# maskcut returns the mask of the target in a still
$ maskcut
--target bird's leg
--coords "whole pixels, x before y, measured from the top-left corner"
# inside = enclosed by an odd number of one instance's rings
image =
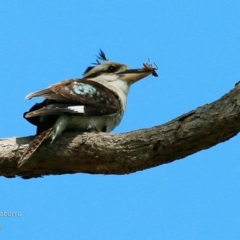
[[[59,136],[65,129],[67,124],[68,118],[68,116],[66,115],[61,115],[57,120],[52,129],[51,134],[50,132],[49,137],[51,137],[51,144],[55,139],[55,138]]]

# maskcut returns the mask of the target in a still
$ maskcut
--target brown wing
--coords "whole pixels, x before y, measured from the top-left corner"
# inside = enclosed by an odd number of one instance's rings
[[[24,113],[24,117],[31,123],[39,127],[43,121],[44,123],[47,116],[48,122],[54,122],[56,117],[62,113],[69,114],[89,116],[107,115],[116,113],[120,108],[120,103],[118,97],[112,92],[108,89],[102,85],[96,82],[88,80],[82,79],[73,79],[58,83],[48,88],[28,95],[27,98],[39,97],[43,97],[47,98],[41,103],[36,103],[28,112]]]
[[[64,81],[51,86],[51,87],[28,95],[27,98],[30,99],[34,97],[43,97],[47,99],[55,100],[57,104],[60,103],[75,104],[85,106],[90,106],[94,108],[98,108],[102,109],[104,114],[110,114],[116,112],[119,108],[119,101],[117,96],[111,91],[101,84],[94,81],[87,80],[83,79],[74,79],[70,80]]]

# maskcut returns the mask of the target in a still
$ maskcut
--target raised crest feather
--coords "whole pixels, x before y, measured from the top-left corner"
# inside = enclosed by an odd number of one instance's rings
[[[102,63],[99,61],[108,61],[108,60],[104,52],[100,49],[99,55],[96,55],[97,58],[95,63],[91,63],[94,65],[99,65]],[[84,75],[94,68],[96,66],[90,66],[84,71],[83,75]]]

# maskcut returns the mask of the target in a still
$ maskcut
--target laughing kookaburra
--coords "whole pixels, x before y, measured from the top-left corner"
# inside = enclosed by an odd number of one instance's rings
[[[96,65],[88,67],[81,78],[66,80],[55,84],[43,90],[28,94],[26,99],[30,99],[34,97],[42,97],[46,99],[43,102],[35,104],[29,111],[24,113],[24,118],[32,124],[37,126],[36,138],[32,141],[19,160],[19,167],[29,158],[45,139],[50,138],[52,143],[64,130],[72,131],[87,132],[110,132],[120,123],[126,108],[127,96],[131,85],[137,81],[151,74],[157,77],[156,69],[149,63],[143,64],[143,67],[139,69],[130,69],[127,65],[109,61],[106,57],[103,51],[100,50]]]

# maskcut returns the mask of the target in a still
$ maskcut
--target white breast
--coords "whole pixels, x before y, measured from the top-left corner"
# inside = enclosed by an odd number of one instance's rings
[[[95,132],[99,132],[104,131],[108,132],[112,131],[120,122],[122,117],[122,115],[118,113],[116,114],[101,116],[76,116],[72,115],[68,116],[68,122],[67,120],[66,130],[77,130],[85,132],[86,131]]]

